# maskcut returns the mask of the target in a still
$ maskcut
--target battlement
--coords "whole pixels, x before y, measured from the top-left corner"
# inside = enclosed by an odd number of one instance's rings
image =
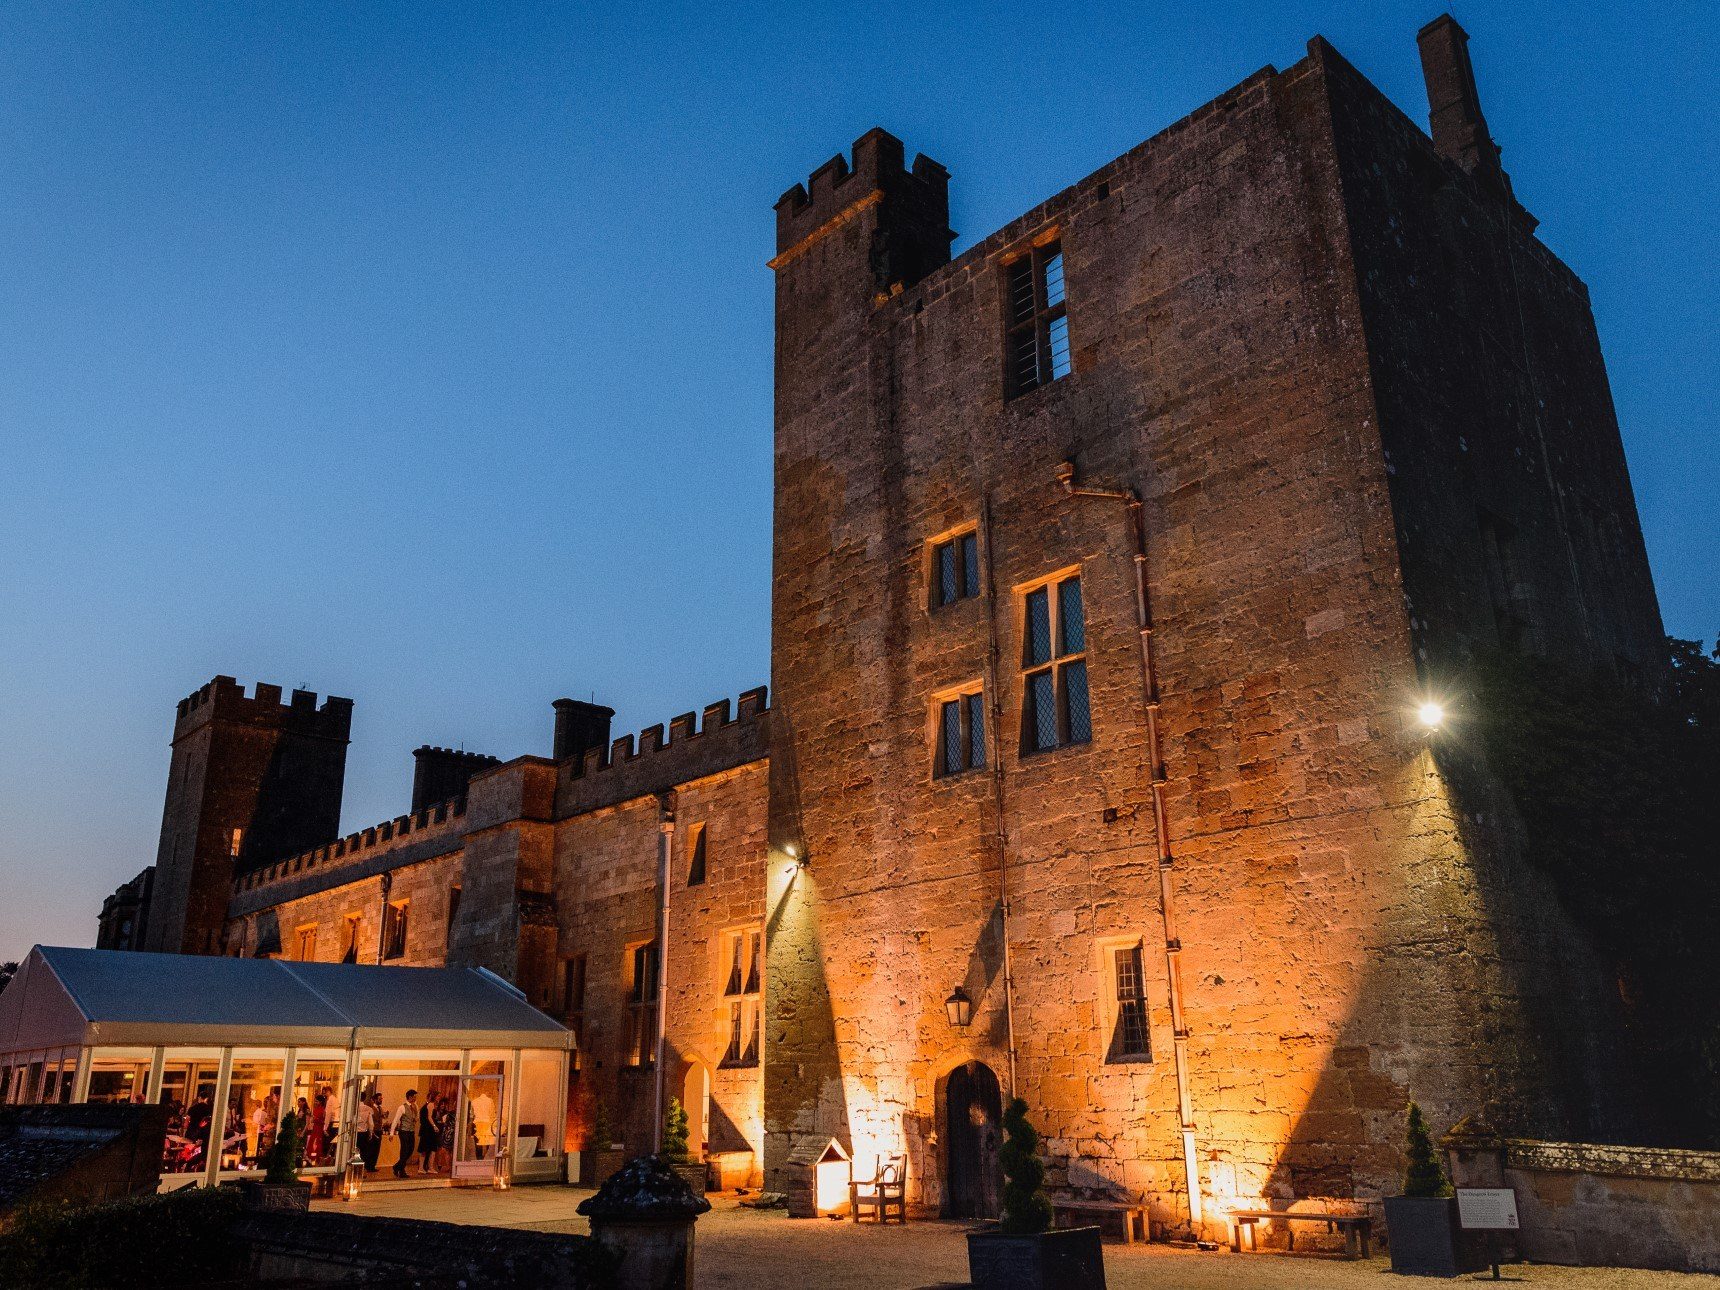
[[[235,878],[233,888],[235,893],[250,892],[312,871],[344,868],[383,851],[459,831],[458,823],[466,813],[466,797],[461,795],[349,834],[333,842],[257,868]]]
[[[317,693],[296,688],[284,704],[281,686],[257,681],[250,696],[232,676],[219,675],[177,703],[174,739],[209,721],[220,720],[292,730],[299,733],[346,741],[349,737],[353,700],[327,695],[319,707]]]
[[[562,764],[557,799],[558,818],[631,796],[657,791],[764,756],[768,746],[768,689],[762,685],[739,694],[732,716],[728,698],[706,705],[700,713],[688,712],[673,717],[667,724],[667,737],[662,723],[614,739],[607,747],[591,748],[582,757]]]
[[[924,154],[916,154],[911,171],[906,168],[904,143],[879,127],[873,129],[854,142],[851,161],[840,152],[813,171],[805,184],[796,183],[776,203],[778,260],[838,217],[864,203],[891,203],[903,217],[916,225],[925,237],[942,246],[942,259],[947,259],[948,242],[955,236],[948,228],[948,170]]]

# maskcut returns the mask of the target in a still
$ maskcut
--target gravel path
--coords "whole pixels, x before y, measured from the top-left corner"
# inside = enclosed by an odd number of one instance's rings
[[[789,1220],[782,1212],[741,1209],[731,1198],[716,1198],[713,1211],[698,1222],[697,1290],[911,1290],[966,1286],[966,1254],[963,1224],[921,1221],[887,1228],[826,1220]],[[1357,1263],[1271,1254],[1196,1253],[1156,1246],[1105,1246],[1108,1290],[1280,1290],[1366,1287],[1377,1290],[1392,1284],[1387,1260]],[[438,1188],[392,1191],[371,1187],[356,1203],[318,1202],[316,1206],[356,1213],[584,1233],[588,1224],[573,1211],[589,1190],[556,1186],[519,1187],[505,1192]],[[1507,1284],[1576,1290],[1692,1290],[1720,1285],[1720,1277],[1634,1270],[1515,1265],[1503,1270]]]

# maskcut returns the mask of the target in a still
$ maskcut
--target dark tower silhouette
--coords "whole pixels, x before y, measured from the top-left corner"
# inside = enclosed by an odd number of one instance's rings
[[[411,807],[413,814],[440,802],[463,796],[473,775],[501,764],[501,759],[495,756],[425,745],[413,751],[415,762]]]
[[[556,761],[582,757],[588,750],[606,748],[609,742],[609,735],[614,709],[593,703],[562,698],[553,702],[555,713],[552,755]]]
[[[316,694],[298,689],[282,704],[280,687],[259,682],[249,698],[232,677],[219,676],[178,704],[172,744],[173,752],[144,949],[166,952],[219,953],[232,877],[254,867],[334,840],[338,834],[352,700],[328,696],[319,708]]]

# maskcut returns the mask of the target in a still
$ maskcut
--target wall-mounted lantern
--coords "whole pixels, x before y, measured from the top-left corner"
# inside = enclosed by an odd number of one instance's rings
[[[946,1010],[949,1022],[954,1027],[965,1027],[970,1024],[972,1013],[972,1001],[963,987],[959,984],[945,1001]]]

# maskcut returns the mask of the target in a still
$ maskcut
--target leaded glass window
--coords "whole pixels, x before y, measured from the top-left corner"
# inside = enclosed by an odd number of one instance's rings
[[[986,733],[983,688],[939,698],[935,706],[936,742],[934,754],[934,775],[941,778],[986,766]]]
[[[1023,699],[1021,749],[1024,754],[1092,741],[1092,727],[1086,659],[1086,623],[1080,574],[1074,574],[1028,591],[1023,600]]]
[[[1005,265],[1006,393],[1011,398],[1071,374],[1072,368],[1063,254],[1059,242],[1051,242]]]

